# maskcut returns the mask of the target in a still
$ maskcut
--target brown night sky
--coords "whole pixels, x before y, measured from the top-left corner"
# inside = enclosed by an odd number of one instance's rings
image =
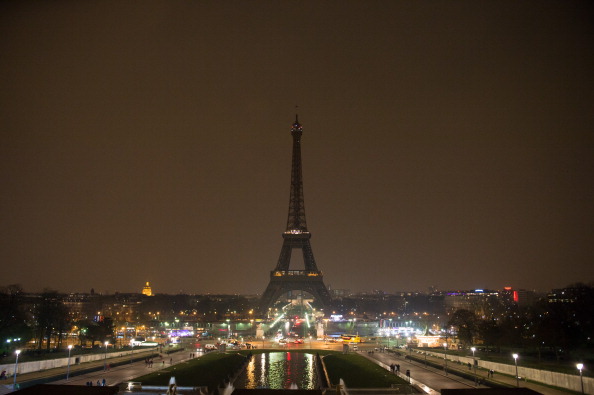
[[[5,1],[0,4],[0,170],[2,185],[0,200],[0,286],[19,282],[28,292],[48,287],[62,291],[137,292],[149,280],[157,293],[262,293],[280,252],[288,207],[291,158],[290,126],[297,111],[303,127],[303,170],[306,214],[316,261],[331,288],[399,290],[458,289],[513,287],[544,290],[594,280],[594,11],[592,1],[128,1]]]

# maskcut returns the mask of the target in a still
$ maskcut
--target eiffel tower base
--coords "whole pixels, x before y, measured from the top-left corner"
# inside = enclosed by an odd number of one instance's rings
[[[264,313],[285,293],[296,290],[304,291],[312,295],[317,303],[322,307],[329,306],[331,301],[330,295],[323,281],[321,272],[301,271],[272,271],[270,277],[270,281],[261,299],[260,306],[261,313]]]

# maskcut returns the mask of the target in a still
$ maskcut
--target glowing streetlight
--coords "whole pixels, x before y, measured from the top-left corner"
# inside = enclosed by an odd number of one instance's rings
[[[15,365],[14,378],[13,385],[13,389],[15,390],[17,389],[16,384],[18,369],[18,361],[19,355],[21,352],[21,350],[15,350],[16,356]]]
[[[445,342],[443,343],[444,351],[444,356],[445,366],[444,368],[446,377],[448,375],[447,368],[447,342]]]
[[[107,342],[106,340],[104,344],[105,345],[104,360],[104,370],[107,370],[106,358],[107,352],[107,348],[109,344],[108,340]]]
[[[475,347],[471,347],[471,349],[473,356],[473,360],[474,376],[475,386],[478,386],[478,381],[476,375],[476,364],[475,353],[476,349]]]
[[[578,363],[576,366],[579,371],[580,375],[581,389],[582,394],[584,394],[584,388],[582,372],[584,366],[582,363]]]
[[[71,351],[73,346],[72,345],[68,345],[68,360],[67,371],[66,380],[70,379],[69,378],[70,368],[71,355]]]
[[[514,357],[516,371],[516,375],[517,387],[521,386],[519,384],[518,368],[517,361],[517,360],[519,356],[517,353],[512,354],[513,359]]]

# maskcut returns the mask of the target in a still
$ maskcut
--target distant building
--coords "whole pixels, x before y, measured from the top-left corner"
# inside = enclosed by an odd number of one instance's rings
[[[152,290],[150,286],[150,283],[147,281],[144,287],[143,286],[142,294],[147,296],[151,296],[153,295]]]
[[[570,304],[575,303],[579,301],[587,299],[587,295],[592,291],[589,287],[582,286],[584,287],[570,287],[559,289],[554,289],[547,295],[547,299],[549,303],[561,303]]]
[[[538,298],[535,292],[531,290],[521,289],[514,289],[510,286],[506,286],[501,292],[502,302],[508,306],[514,304],[518,306],[523,307],[529,306],[535,303]]]
[[[517,292],[518,298],[517,302],[519,307],[525,307],[533,305],[538,299],[538,296],[535,291],[532,290],[520,289]]]
[[[465,291],[450,291],[445,293],[444,302],[447,313],[451,313],[457,310],[462,309],[469,310],[482,317],[488,315],[492,301],[497,299],[499,295],[498,291],[478,289],[475,290]]]
[[[332,289],[330,288],[329,290],[332,297],[334,298],[338,298],[351,296],[352,292],[348,289]]]

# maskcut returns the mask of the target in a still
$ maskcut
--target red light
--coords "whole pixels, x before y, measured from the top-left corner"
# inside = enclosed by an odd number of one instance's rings
[[[513,291],[513,298],[514,302],[518,302],[519,296],[518,298],[518,293],[517,291]]]

